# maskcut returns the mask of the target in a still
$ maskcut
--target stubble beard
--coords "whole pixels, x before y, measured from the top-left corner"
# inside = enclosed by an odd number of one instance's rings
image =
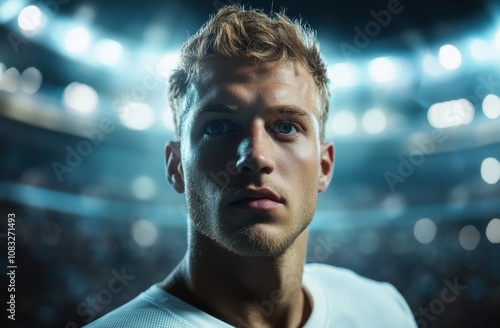
[[[276,258],[281,256],[290,248],[297,238],[308,226],[311,222],[315,207],[309,208],[303,204],[299,210],[300,214],[295,217],[286,219],[291,221],[292,226],[285,232],[282,228],[272,227],[265,227],[266,223],[249,223],[236,227],[227,225],[228,223],[217,219],[219,215],[218,200],[213,199],[221,196],[214,193],[203,193],[200,189],[194,188],[187,188],[186,193],[189,222],[197,232],[210,239],[218,245],[239,256],[252,257],[263,257]]]

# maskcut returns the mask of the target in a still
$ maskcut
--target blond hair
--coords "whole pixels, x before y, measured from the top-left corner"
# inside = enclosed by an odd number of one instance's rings
[[[281,62],[286,61],[296,61],[300,63],[312,74],[321,100],[320,119],[320,137],[324,140],[324,127],[327,119],[329,106],[328,99],[328,80],[326,74],[326,67],[319,50],[319,44],[314,31],[299,20],[292,20],[283,13],[279,13],[268,15],[257,9],[249,9],[236,5],[231,5],[221,9],[204,24],[197,33],[187,40],[181,49],[179,66],[172,72],[168,85],[168,99],[173,112],[177,138],[181,135],[181,115],[186,105],[186,96],[188,87],[195,79],[200,68],[207,58],[217,56],[254,62],[269,61]]]

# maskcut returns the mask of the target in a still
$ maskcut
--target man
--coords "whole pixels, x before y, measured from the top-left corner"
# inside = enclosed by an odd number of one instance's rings
[[[188,232],[188,250],[183,260],[164,281],[153,286],[130,302],[93,323],[93,327],[415,327],[415,322],[407,304],[393,286],[360,277],[350,271],[320,264],[304,266],[308,229],[317,205],[317,195],[329,186],[334,162],[334,148],[332,143],[324,141],[324,127],[328,111],[328,95],[326,72],[313,31],[283,15],[269,16],[257,10],[249,10],[236,6],[222,8],[182,48],[180,65],[169,80],[169,99],[174,112],[177,140],[166,145],[166,176],[176,192],[185,193],[189,217]]]

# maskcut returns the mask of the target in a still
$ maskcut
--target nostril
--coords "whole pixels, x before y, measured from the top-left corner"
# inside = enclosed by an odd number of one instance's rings
[[[253,155],[252,156],[252,151],[248,151],[246,152],[240,156],[236,164],[236,167],[239,172],[248,171],[253,171],[256,169],[255,164],[255,159]]]

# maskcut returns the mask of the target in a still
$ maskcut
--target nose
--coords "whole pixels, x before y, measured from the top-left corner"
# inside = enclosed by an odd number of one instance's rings
[[[273,147],[273,143],[271,137],[266,130],[263,122],[254,122],[250,128],[247,136],[242,139],[238,147],[238,159],[236,163],[236,168],[238,172],[244,172],[261,173],[270,174],[274,169],[275,161],[275,155]]]

